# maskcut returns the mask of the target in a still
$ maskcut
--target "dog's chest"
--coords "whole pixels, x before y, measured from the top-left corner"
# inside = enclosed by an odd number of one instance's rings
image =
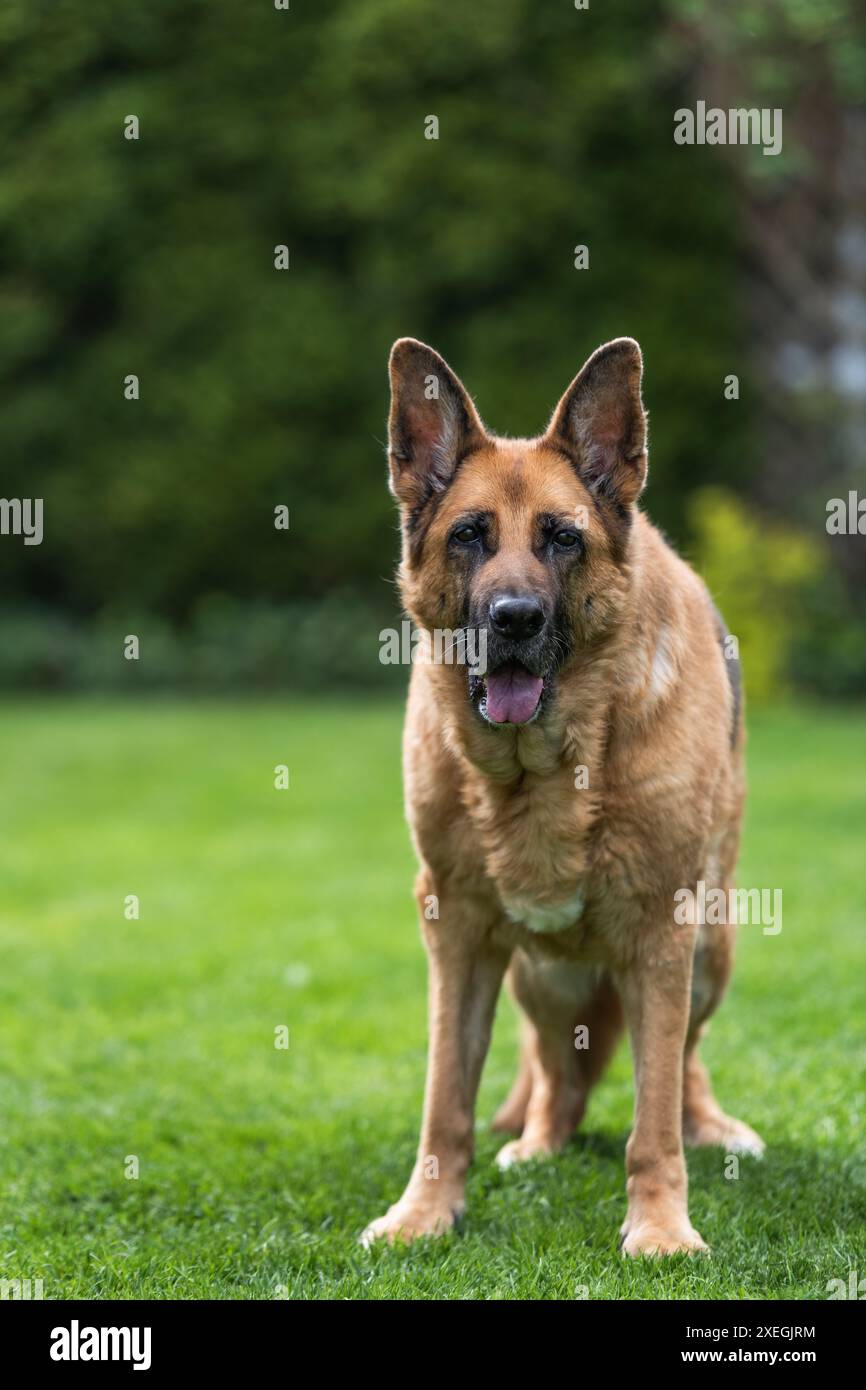
[[[535,934],[566,932],[580,923],[587,905],[591,867],[593,819],[597,803],[591,792],[576,787],[572,771],[563,775],[557,771],[551,777],[530,779],[526,787],[515,793],[481,784],[469,802],[470,814],[481,839],[487,869],[508,919]]]
[[[507,915],[509,919],[535,933],[547,933],[565,931],[579,923],[586,907],[586,897],[584,887],[580,883],[570,896],[560,901],[547,902],[529,897],[500,895]]]

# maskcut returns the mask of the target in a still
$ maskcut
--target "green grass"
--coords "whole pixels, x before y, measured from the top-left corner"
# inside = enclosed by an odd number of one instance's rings
[[[764,1163],[743,1158],[738,1180],[726,1180],[721,1152],[690,1155],[692,1220],[713,1247],[712,1258],[654,1264],[621,1259],[615,1244],[624,1209],[623,1153],[633,1101],[625,1047],[593,1098],[582,1134],[553,1162],[500,1174],[492,1163],[498,1140],[485,1127],[515,1068],[516,1028],[510,1002],[502,1000],[480,1100],[478,1148],[462,1231],[403,1251],[359,1249],[357,1233],[398,1196],[414,1155],[424,1068],[425,970],[411,895],[413,864],[402,817],[396,706],[311,704],[7,704],[0,725],[3,890],[0,995],[0,1278],[42,1278],[45,1298],[575,1298],[824,1298],[827,1280],[866,1273],[863,1032],[866,715],[783,709],[751,717],[751,798],[740,882],[784,889],[784,926],[778,937],[743,927],[736,980],[704,1046],[721,1102],[759,1128],[769,1145]],[[273,768],[284,761],[291,769],[290,791],[274,790]],[[140,895],[140,921],[125,920],[124,898]],[[279,1024],[290,1028],[289,1050],[273,1046]],[[140,1176],[124,1176],[128,1155],[138,1156]]]

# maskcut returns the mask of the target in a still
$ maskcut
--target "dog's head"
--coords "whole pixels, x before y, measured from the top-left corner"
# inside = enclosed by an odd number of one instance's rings
[[[467,693],[479,717],[492,725],[522,725],[541,717],[552,699],[557,673],[580,651],[598,643],[615,625],[624,590],[623,577],[634,507],[647,476],[646,418],[641,399],[642,356],[635,340],[622,337],[599,348],[587,361],[558,404],[546,433],[535,440],[502,439],[487,433],[464,386],[436,352],[412,338],[397,340],[389,357],[392,397],[389,425],[390,484],[400,507],[404,542],[400,578],[405,605],[415,622],[429,632],[468,630],[480,637],[484,671],[468,668]]]

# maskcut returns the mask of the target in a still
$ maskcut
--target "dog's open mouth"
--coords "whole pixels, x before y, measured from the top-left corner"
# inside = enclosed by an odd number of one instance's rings
[[[495,725],[524,725],[533,721],[540,713],[546,684],[545,677],[533,673],[519,662],[510,661],[483,676],[472,675],[471,693],[479,713],[488,723]]]

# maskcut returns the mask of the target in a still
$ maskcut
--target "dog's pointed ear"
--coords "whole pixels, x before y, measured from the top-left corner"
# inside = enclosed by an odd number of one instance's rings
[[[544,438],[572,456],[583,479],[592,490],[605,494],[625,506],[634,503],[642,491],[647,476],[647,417],[641,399],[642,357],[639,345],[632,338],[622,337],[603,345],[592,354],[560,400]]]
[[[394,343],[390,356],[391,407],[389,421],[389,457],[391,490],[401,504],[413,508],[421,505],[432,492],[445,490],[451,480],[460,460],[468,451],[484,442],[485,431],[472,402],[462,383],[434,350],[413,338],[401,338]]]

